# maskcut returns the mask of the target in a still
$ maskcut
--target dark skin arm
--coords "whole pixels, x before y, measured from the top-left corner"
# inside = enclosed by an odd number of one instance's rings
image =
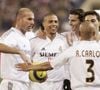
[[[41,71],[45,70],[49,70],[53,69],[50,64],[49,62],[44,62],[44,63],[33,65],[32,63],[26,64],[27,63],[22,63],[16,64],[16,69],[17,67],[19,71],[24,71],[37,70],[43,70]]]

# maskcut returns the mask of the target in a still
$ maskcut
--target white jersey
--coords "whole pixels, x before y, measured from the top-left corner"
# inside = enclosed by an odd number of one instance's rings
[[[0,43],[3,43],[3,41],[0,36]]]
[[[25,82],[29,82],[28,73],[29,72],[18,71],[15,66],[15,64],[22,63],[23,63],[23,61],[21,57],[19,55],[15,54],[6,54],[2,53],[1,56],[1,69],[0,67],[1,71],[1,77],[4,79],[8,79],[12,80]],[[26,39],[25,35],[24,35],[18,30],[14,28],[11,28],[11,29],[4,33],[2,37],[2,40],[3,38],[5,44],[12,47],[16,47],[20,49],[21,50],[25,51],[27,56],[31,56],[29,55],[31,51],[30,44],[29,40],[27,39]]]
[[[80,43],[78,45],[74,46],[71,47],[64,52],[52,61],[50,62],[52,67],[56,67],[55,68],[59,67],[64,64],[69,62],[70,66],[69,67],[71,78],[71,80],[72,90],[98,90],[100,89],[100,48],[100,44],[96,41],[80,41]],[[90,88],[91,88],[91,87],[95,89],[87,89]],[[95,88],[99,88],[99,89],[97,89]],[[85,89],[82,89],[83,88]]]
[[[72,46],[74,42],[79,41],[79,37],[76,35],[74,31],[69,31],[71,32],[67,32],[61,33],[61,34],[66,37],[67,41],[67,43],[70,45],[68,46]]]
[[[48,37],[46,39],[42,39],[38,37],[33,38],[31,41],[31,45],[33,57],[32,59],[34,60],[34,62],[38,61],[36,62],[42,62],[49,61],[56,57],[60,54],[65,50],[69,47],[68,46],[64,37],[58,34],[57,34],[55,38],[51,41]],[[63,76],[64,72],[64,67],[62,66],[61,68],[52,70],[50,71],[48,71],[48,77],[47,81],[59,81],[64,79],[64,74]],[[68,78],[69,80],[69,75]]]
[[[1,36],[0,39],[0,44],[2,40],[1,41]]]
[[[26,38],[30,40],[31,39],[35,37],[35,33],[32,31],[27,32],[25,34]]]

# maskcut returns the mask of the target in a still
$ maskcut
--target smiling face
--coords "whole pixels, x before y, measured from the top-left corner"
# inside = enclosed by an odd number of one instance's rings
[[[79,20],[79,16],[78,15],[70,14],[69,17],[69,23],[73,31],[78,31],[79,29],[79,28],[81,21]]]
[[[57,31],[59,26],[59,22],[57,16],[53,14],[52,14],[50,15],[49,15],[45,17],[44,18],[43,23],[44,31],[49,34],[55,34]]]

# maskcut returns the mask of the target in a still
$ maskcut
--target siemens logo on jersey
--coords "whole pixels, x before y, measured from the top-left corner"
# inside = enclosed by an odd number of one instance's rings
[[[96,58],[100,57],[100,51],[88,50],[81,50],[83,51],[76,50],[76,56],[79,57],[98,57]]]
[[[54,52],[56,53],[52,52],[53,53],[49,52],[40,52],[40,57],[56,57],[58,53]]]

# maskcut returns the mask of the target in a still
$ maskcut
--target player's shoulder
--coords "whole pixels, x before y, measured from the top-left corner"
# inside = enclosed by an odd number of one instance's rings
[[[34,37],[28,40],[31,42],[35,42],[33,43],[41,41],[43,39],[38,36],[34,36]]]
[[[34,32],[32,31],[28,31],[30,32],[26,32],[25,35],[28,40],[29,40],[35,37],[36,36]]]
[[[31,41],[39,38],[37,37],[39,36],[35,36],[29,39],[29,41]]]
[[[61,43],[65,42],[65,37],[63,36],[59,33],[57,33],[55,39],[54,37],[55,42],[60,42],[58,43],[62,42]]]
[[[65,36],[60,33],[57,33],[56,36],[58,39],[65,39]]]
[[[68,47],[69,47],[68,43],[67,42],[66,37],[64,36],[60,33],[59,33],[57,38],[56,39],[60,44],[65,45]]]
[[[98,40],[94,43],[97,44],[100,48],[100,40]]]
[[[4,33],[3,33],[1,37],[2,39],[8,37],[9,35],[14,35],[13,32],[14,34],[14,30],[13,27],[9,29]]]

